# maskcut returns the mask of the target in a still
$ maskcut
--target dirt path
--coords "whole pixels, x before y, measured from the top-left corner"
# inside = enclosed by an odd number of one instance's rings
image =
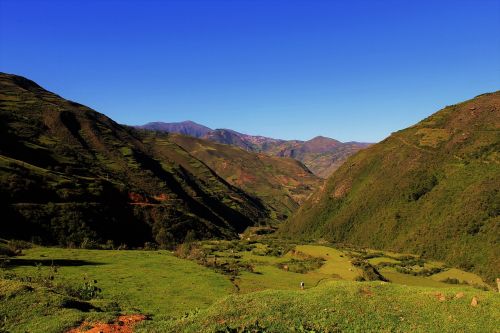
[[[78,327],[70,330],[65,333],[133,333],[133,326],[139,322],[147,319],[146,316],[139,314],[134,315],[124,315],[119,317],[112,324],[106,323],[92,323],[84,322]]]

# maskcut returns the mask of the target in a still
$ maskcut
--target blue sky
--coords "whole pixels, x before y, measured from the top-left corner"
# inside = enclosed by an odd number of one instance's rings
[[[48,1],[0,0],[0,71],[26,76],[62,96],[89,106],[121,123],[142,124],[151,121],[172,121],[193,120],[213,128],[230,128],[241,132],[287,139],[310,139],[318,134],[346,141],[379,141],[394,131],[407,127],[445,106],[500,88],[500,0],[443,1],[368,0],[364,1],[276,0],[92,1]]]

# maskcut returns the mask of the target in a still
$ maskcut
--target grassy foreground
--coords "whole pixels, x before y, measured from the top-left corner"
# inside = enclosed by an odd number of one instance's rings
[[[424,261],[407,255],[385,252],[366,252],[360,253],[318,245],[293,245],[285,243],[233,241],[212,241],[199,244],[188,254],[204,252],[205,267],[194,260],[180,259],[168,251],[126,251],[49,248],[38,247],[24,250],[22,255],[8,258],[0,270],[0,332],[64,332],[85,322],[110,322],[122,314],[145,314],[151,319],[136,326],[137,332],[274,332],[405,331],[428,332],[494,332],[500,325],[500,295],[495,292],[476,289],[485,286],[480,277],[457,269],[442,267],[441,263]],[[367,282],[356,282],[364,271],[353,263],[362,258],[376,266],[393,284],[379,281]],[[85,282],[103,290],[90,297]],[[457,284],[443,283],[445,278],[455,278]],[[441,268],[431,275],[421,274],[435,268]],[[299,290],[299,281],[305,281],[305,290]],[[478,306],[471,306],[472,297],[477,297]]]
[[[193,309],[204,308],[231,292],[233,287],[225,277],[193,262],[177,258],[167,251],[123,251],[77,250],[54,248],[35,248],[26,250],[26,255],[10,259],[10,266],[8,270],[0,270],[4,277],[15,274],[18,280],[0,279],[0,332],[38,332],[42,333],[61,332],[77,325],[84,320],[109,320],[119,313],[139,313],[177,317]],[[84,302],[78,298],[68,297],[64,291],[68,287],[77,288],[82,286],[84,281],[94,281],[102,291],[97,298]],[[53,267],[57,267],[57,272],[53,274]]]
[[[312,289],[301,291],[270,290],[242,295],[232,295],[218,302],[206,310],[180,320],[160,323],[143,323],[138,331],[149,332],[285,332],[291,331],[300,332],[456,332],[496,332],[500,326],[500,299],[497,294],[481,291],[467,287],[440,289],[420,287],[410,287],[381,282],[360,283],[345,281],[331,281]],[[478,297],[479,305],[475,307],[470,305],[473,296]]]

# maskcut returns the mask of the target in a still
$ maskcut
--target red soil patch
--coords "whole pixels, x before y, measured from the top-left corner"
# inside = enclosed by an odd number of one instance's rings
[[[128,192],[129,200],[134,203],[148,203],[147,197],[146,199],[143,195],[133,192]]]
[[[247,183],[251,183],[255,181],[257,178],[253,175],[242,170],[240,170],[240,174],[238,178],[235,181],[236,185],[243,185]]]
[[[334,192],[333,195],[334,198],[339,198],[345,196],[350,190],[352,185],[351,181],[346,179],[347,180],[342,181],[339,186],[336,187]]]
[[[78,327],[70,330],[65,333],[133,333],[133,326],[139,322],[147,319],[146,316],[139,314],[134,315],[125,315],[121,316],[114,322],[110,324],[104,323],[92,323],[84,322]]]
[[[153,197],[155,200],[160,202],[169,200],[171,198],[166,194],[162,193]]]
[[[139,203],[128,203],[131,205],[142,206],[140,207],[149,206],[156,206],[159,204],[153,203],[146,203],[143,202]]]

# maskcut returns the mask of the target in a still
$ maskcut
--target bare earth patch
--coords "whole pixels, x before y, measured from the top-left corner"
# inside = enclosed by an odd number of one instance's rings
[[[70,330],[65,333],[69,333],[121,333],[133,333],[133,328],[137,323],[147,319],[146,315],[138,314],[132,315],[125,315],[121,316],[114,322],[110,324],[108,323],[92,323],[84,322],[78,327]]]

